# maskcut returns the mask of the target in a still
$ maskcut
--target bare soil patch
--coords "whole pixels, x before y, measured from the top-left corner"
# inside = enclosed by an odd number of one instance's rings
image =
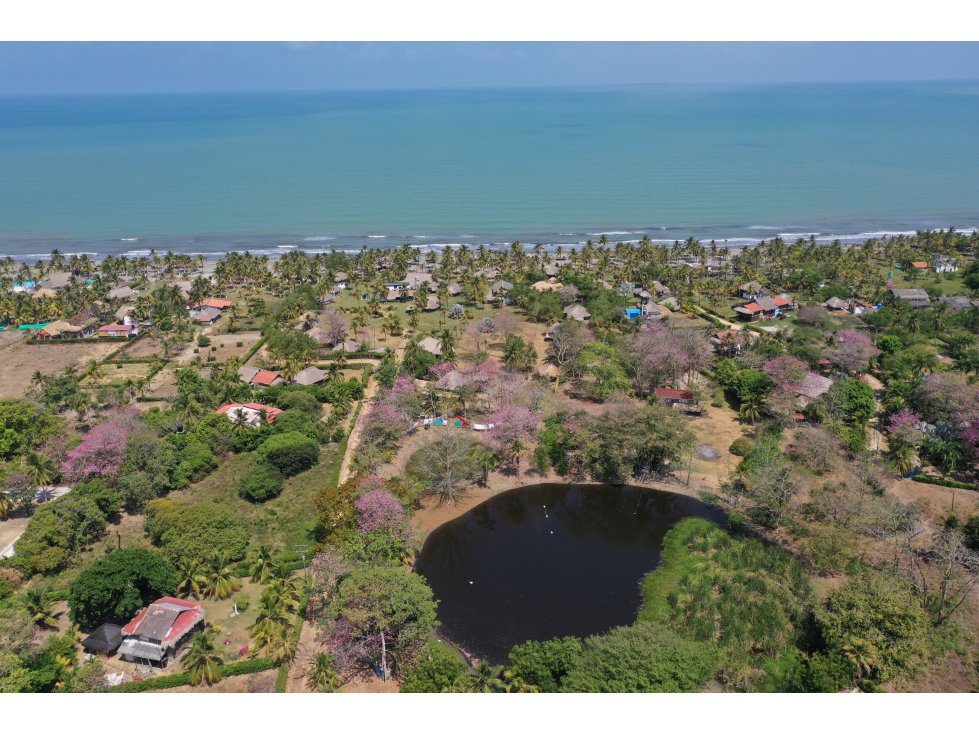
[[[22,397],[29,387],[33,374],[38,371],[45,375],[57,374],[70,366],[82,367],[90,360],[102,360],[118,348],[118,343],[108,342],[100,342],[94,339],[90,342],[53,345],[32,345],[25,343],[22,332],[6,330],[0,333],[0,373],[4,377],[0,382],[0,398]]]

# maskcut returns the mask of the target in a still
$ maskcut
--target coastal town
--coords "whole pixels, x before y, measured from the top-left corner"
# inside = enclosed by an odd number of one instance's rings
[[[868,691],[975,691],[979,683],[975,630],[979,612],[979,233],[935,230],[846,244],[774,238],[734,249],[692,239],[672,243],[589,241],[579,246],[364,248],[358,253],[288,251],[278,258],[235,252],[215,260],[173,252],[99,258],[55,251],[35,262],[0,260],[0,690],[5,692],[199,690],[247,692]],[[478,630],[461,639],[440,631],[440,605],[423,571],[438,529],[511,492],[538,485],[595,486],[612,496],[626,486],[693,500],[724,521],[688,517],[667,530],[661,563],[641,580],[641,598],[632,618],[582,637],[516,640],[504,660],[480,654]]]

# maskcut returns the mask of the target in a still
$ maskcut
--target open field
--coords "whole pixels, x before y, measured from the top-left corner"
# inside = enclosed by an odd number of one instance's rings
[[[87,386],[101,386],[125,382],[127,380],[140,380],[146,378],[154,368],[150,363],[120,363],[114,364],[110,363],[102,366],[101,375],[97,377],[87,377],[84,383]]]
[[[198,347],[196,341],[186,344],[176,357],[174,361],[182,365],[187,365],[194,361],[196,357],[200,357],[201,361],[206,363],[209,358],[213,357],[212,362],[222,362],[232,357],[243,357],[261,338],[261,332],[240,332],[233,334],[220,334],[212,335],[205,329],[204,333],[208,335],[211,342],[210,346],[204,347]],[[193,353],[196,348],[198,353]]]
[[[0,398],[22,397],[29,387],[34,373],[39,370],[44,375],[56,374],[73,365],[80,368],[93,359],[100,360],[118,349],[121,344],[113,342],[100,342],[94,338],[90,342],[53,345],[30,345],[25,343],[23,333],[15,330],[7,330],[0,333],[0,386]]]

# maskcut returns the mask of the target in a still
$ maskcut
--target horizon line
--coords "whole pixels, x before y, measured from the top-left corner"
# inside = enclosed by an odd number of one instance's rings
[[[678,82],[662,81],[590,84],[520,84],[509,86],[496,84],[465,86],[452,85],[440,86],[370,87],[332,88],[328,87],[231,89],[83,90],[74,91],[60,90],[8,92],[0,89],[0,98],[47,97],[86,97],[127,95],[140,96],[189,95],[281,94],[352,93],[375,92],[454,92],[477,91],[550,91],[557,90],[576,91],[591,91],[661,87],[725,87],[840,86],[922,84],[950,84],[979,83],[979,76],[973,77],[918,79],[814,80],[740,81],[721,80],[715,81],[682,81]]]

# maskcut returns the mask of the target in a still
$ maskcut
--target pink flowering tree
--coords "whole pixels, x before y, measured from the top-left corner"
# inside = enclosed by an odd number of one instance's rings
[[[445,362],[434,365],[429,369],[436,381],[455,369],[451,362]]]
[[[120,411],[91,429],[85,436],[80,444],[69,452],[61,468],[63,476],[70,482],[75,483],[96,477],[113,481],[119,474],[130,436],[138,429],[138,420],[135,411]]]
[[[808,373],[808,368],[805,362],[789,355],[781,355],[770,360],[762,366],[762,370],[774,380],[778,388],[789,391],[793,391],[803,383]]]
[[[917,388],[914,395],[914,404],[924,419],[931,423],[939,421],[951,421],[975,400],[979,404],[979,385],[969,385],[965,375],[958,372],[940,372],[928,376]]]
[[[505,455],[518,460],[519,454],[517,447],[524,446],[529,439],[534,435],[540,423],[540,416],[521,405],[510,405],[501,408],[490,414],[487,421],[495,426],[489,433],[489,438],[493,445]]]
[[[396,537],[407,538],[407,526],[405,510],[399,500],[389,491],[382,489],[375,489],[367,492],[355,501],[358,529],[363,533],[382,531]]]
[[[922,442],[924,437],[918,428],[921,422],[921,416],[906,407],[900,411],[891,415],[887,420],[885,427],[888,437],[889,448],[894,452],[902,447],[917,448]]]
[[[827,352],[827,357],[844,371],[853,374],[858,374],[866,371],[872,359],[878,355],[879,351],[870,337],[863,333],[852,329],[844,329],[837,333],[835,337],[836,345]]]

